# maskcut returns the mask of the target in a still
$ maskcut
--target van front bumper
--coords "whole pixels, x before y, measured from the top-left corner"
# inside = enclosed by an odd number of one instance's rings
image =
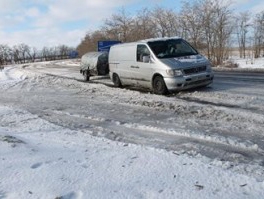
[[[204,73],[200,74],[188,76],[174,77],[165,77],[164,80],[167,87],[168,91],[177,91],[184,90],[197,87],[205,86],[211,84],[213,81],[214,75],[210,73]]]

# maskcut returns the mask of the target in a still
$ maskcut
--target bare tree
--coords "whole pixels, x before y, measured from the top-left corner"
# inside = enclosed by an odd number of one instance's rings
[[[22,63],[26,63],[26,61],[27,61],[29,57],[28,56],[30,53],[30,49],[29,45],[22,43],[17,46],[17,47],[20,52],[20,53],[22,60],[21,59]]]
[[[146,8],[141,9],[143,10],[138,11],[136,18],[134,20],[134,24],[132,32],[133,37],[131,37],[133,41],[150,38],[155,37],[155,27],[153,21],[152,23],[151,12]]]
[[[15,63],[23,63],[21,62],[22,58],[21,52],[18,46],[16,45],[12,47],[14,48],[12,50],[13,56],[13,58]]]
[[[262,12],[256,15],[254,22],[254,44],[255,58],[259,58],[261,55],[261,51],[264,51],[264,11],[262,11]]]
[[[12,49],[7,45],[0,45],[0,65],[4,65],[12,62]]]
[[[246,56],[246,48],[247,38],[247,34],[251,25],[250,26],[250,21],[251,17],[249,12],[248,11],[239,13],[236,19],[236,24],[237,36],[239,47],[239,52],[241,59],[242,57],[245,58]]]
[[[77,50],[80,56],[81,56],[88,52],[95,51],[97,50],[98,45],[98,41],[104,40],[108,40],[113,39],[109,36],[108,38],[105,34],[103,30],[101,31],[97,30],[99,31],[90,32],[92,33],[87,33],[85,37],[82,41],[77,47]]]
[[[152,22],[154,23],[156,30],[155,29],[156,35],[157,37],[174,36],[178,33],[177,32],[176,25],[177,27],[176,18],[177,18],[176,15],[172,10],[168,10],[164,8],[160,7],[156,7],[152,12]]]
[[[55,60],[57,59],[59,54],[58,49],[57,47],[43,47],[42,51],[41,52],[42,61],[46,61]]]
[[[38,52],[36,47],[32,47],[31,52],[30,50],[29,56],[32,62],[35,62],[37,56],[37,52]]]
[[[216,48],[217,50],[215,56],[216,60],[216,64],[222,64],[224,59],[226,58],[227,52],[229,46],[228,46],[231,36],[233,29],[232,23],[230,19],[232,18],[232,13],[228,5],[224,5],[223,2],[217,1],[216,14],[216,24],[217,24],[215,32],[216,36]]]
[[[117,14],[113,14],[111,18],[110,19],[106,19],[104,26],[103,25],[102,30],[106,32],[110,37],[116,40],[121,40],[119,41],[126,42],[131,41],[132,34],[131,33],[131,27],[133,27],[134,23],[134,22],[133,18],[129,15],[123,7]]]
[[[180,30],[179,22],[179,18],[177,14],[172,10],[171,9],[167,9],[166,11],[165,9],[165,16],[167,20],[167,35],[165,36],[171,37],[175,36],[179,36]]]
[[[73,48],[63,45],[52,47],[43,47],[43,49],[39,52],[36,47],[31,47],[27,44],[21,43],[22,44],[14,45],[11,49],[8,45],[4,45],[0,44],[0,64],[6,64],[11,63],[14,61],[16,63],[20,63],[35,62],[36,58],[38,57],[43,61],[53,60],[60,59],[65,59],[69,58],[69,56],[70,52],[75,50],[77,49]]]
[[[191,4],[187,1],[183,2],[183,8],[181,14],[181,20],[183,28],[183,37],[191,41],[194,46],[200,49],[205,47],[208,58],[216,64],[222,64],[223,61],[227,53],[227,49],[231,36],[233,26],[231,20],[232,16],[232,12],[229,8],[229,4],[225,3],[224,0],[196,0]]]
[[[87,33],[83,39],[82,39],[81,43],[77,46],[77,50],[80,56],[84,55],[86,52],[93,51],[91,50],[90,49],[90,34]]]
[[[48,47],[43,47],[41,51],[41,61],[46,61],[47,60],[49,56],[49,52]]]
[[[204,28],[204,32],[203,36],[207,46],[207,55],[210,60],[212,60],[213,59],[215,43],[214,38],[216,37],[214,36],[215,30],[215,19],[214,14],[215,16],[214,10],[214,6],[207,0],[205,0],[205,1],[201,3],[201,7],[199,7],[202,17],[202,27]]]
[[[53,46],[55,47],[51,47],[49,48],[50,56],[50,60],[54,60],[59,59],[59,56],[60,54],[58,46]]]
[[[69,47],[65,45],[60,45],[59,47],[58,45],[58,49],[59,57],[62,59],[66,59],[68,57],[69,51]]]
[[[188,0],[187,2],[183,2],[183,6],[182,10],[180,14],[181,18],[180,23],[181,21],[182,31],[182,37],[188,40],[192,43],[194,47],[202,49],[202,39],[204,34],[203,21],[203,17],[201,13],[200,12],[199,5],[200,7],[200,2],[197,1],[191,4],[190,3]]]
[[[207,57],[217,65],[222,64],[223,61],[227,52],[227,48],[230,40],[233,27],[231,19],[232,19],[232,13],[230,9],[228,4],[226,4],[223,0],[217,1],[219,0],[201,0],[199,4],[199,11],[202,16],[203,38],[205,40],[207,47]]]
[[[25,52],[24,58],[25,57],[24,59],[28,61],[26,62],[35,62],[37,54],[37,52],[38,52],[36,47],[29,47],[28,45],[28,48]]]

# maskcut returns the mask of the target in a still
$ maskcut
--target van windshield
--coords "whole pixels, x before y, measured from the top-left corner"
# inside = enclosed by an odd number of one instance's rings
[[[170,39],[166,40],[162,40],[152,41],[148,42],[148,44],[151,49],[156,56],[157,57],[161,59],[166,58],[182,57],[183,56],[197,55],[198,53],[191,45],[182,39]]]

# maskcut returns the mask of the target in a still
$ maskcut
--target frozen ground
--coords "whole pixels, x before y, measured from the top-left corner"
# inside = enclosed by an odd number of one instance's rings
[[[14,199],[19,198],[59,198],[63,199],[94,198],[194,198],[213,199],[224,198],[245,199],[252,198],[261,199],[264,194],[264,161],[263,156],[264,144],[264,115],[264,95],[262,82],[255,82],[216,78],[214,84],[208,88],[183,92],[176,95],[160,96],[132,89],[113,88],[108,78],[93,78],[91,83],[82,83],[77,62],[69,61],[24,65],[9,66],[0,72],[0,179],[0,198]]]

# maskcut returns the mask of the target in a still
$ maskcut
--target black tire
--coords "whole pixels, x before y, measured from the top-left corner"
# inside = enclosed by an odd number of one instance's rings
[[[84,81],[87,81],[85,82],[89,81],[90,77],[90,76],[87,70],[86,69],[83,73]]]
[[[116,87],[122,87],[122,85],[120,79],[118,75],[114,73],[113,76],[113,82]]]
[[[159,76],[156,76],[153,81],[153,90],[155,94],[163,95],[168,93],[168,91],[165,83],[163,77]]]

